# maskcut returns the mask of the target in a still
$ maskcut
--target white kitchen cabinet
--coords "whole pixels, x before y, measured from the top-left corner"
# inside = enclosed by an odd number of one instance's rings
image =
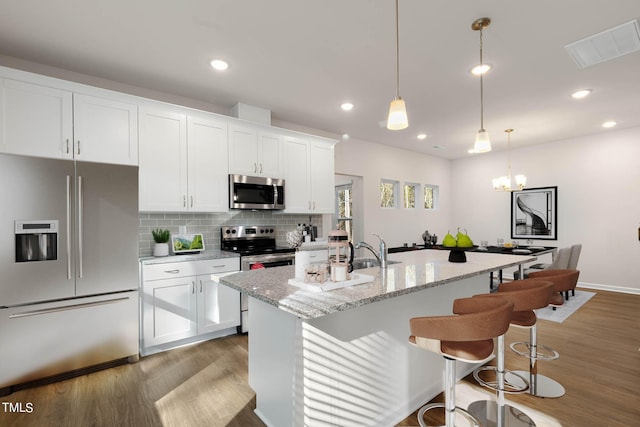
[[[240,296],[239,292],[219,283],[219,278],[224,275],[233,274],[239,270],[239,259],[229,258],[196,262],[198,291],[197,320],[197,334],[201,334],[218,331],[223,329],[236,327],[240,325]]]
[[[22,81],[2,79],[2,111],[0,127],[2,129],[1,152],[38,157],[72,159],[102,163],[138,165],[138,152],[137,105],[131,102],[94,96]]]
[[[187,189],[189,196],[189,203],[188,210],[194,212],[224,212],[228,210],[229,203],[228,198],[228,182],[227,121],[211,114],[189,114],[187,118],[187,129],[188,177]]]
[[[222,212],[228,210],[227,122],[213,114],[193,113],[188,110],[162,104],[146,104],[140,107],[140,147],[139,188],[140,194],[139,207],[140,211],[203,212]]]
[[[73,157],[78,160],[115,164],[138,165],[138,109],[137,104],[75,93],[73,97],[74,113],[74,130]]]
[[[187,142],[186,113],[180,109],[161,106],[140,105],[140,112],[139,177],[139,211],[187,211]]]
[[[281,134],[268,127],[246,123],[229,123],[229,173],[242,175],[257,176],[263,176],[273,178],[283,178],[283,138]]]
[[[143,343],[144,347],[151,347],[197,335],[196,313],[197,307],[196,276],[184,276],[174,278],[151,281],[145,281],[143,287]]]
[[[240,269],[239,258],[220,258],[220,259],[162,263],[142,266],[141,355],[147,355],[191,342],[227,335],[235,332],[240,323],[240,297],[239,292],[220,284],[219,279],[222,275],[235,273]]]
[[[321,214],[334,213],[334,141],[327,141],[305,136],[286,136],[285,141],[285,177],[286,185],[285,202],[286,208],[284,213],[312,213]]]
[[[2,152],[14,154],[51,158],[63,158],[72,156],[73,129],[72,125],[73,104],[72,93],[68,91],[7,79],[0,80],[2,87],[2,101],[0,105],[2,116],[0,120]]]

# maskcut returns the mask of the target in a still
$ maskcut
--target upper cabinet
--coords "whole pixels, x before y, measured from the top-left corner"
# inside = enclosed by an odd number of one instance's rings
[[[217,115],[201,113],[203,114],[188,114],[187,119],[188,188],[190,199],[189,211],[206,212],[223,212],[228,211],[229,202],[228,197],[228,164],[227,141],[227,121]]]
[[[271,177],[272,178],[282,178],[284,174],[284,168],[283,139],[281,134],[268,127],[249,123],[232,122],[229,126],[229,173],[242,175]]]
[[[326,140],[304,135],[296,136],[285,136],[285,162],[286,166],[285,183],[285,213],[304,213],[327,214],[334,213],[334,145],[336,141]]]
[[[66,158],[73,155],[73,126],[73,98],[71,92],[13,80],[2,79],[2,96],[0,125],[2,129],[1,141],[2,145],[2,152],[24,155],[53,158]]]
[[[200,113],[161,103],[150,103],[140,106],[140,125],[139,210],[144,211],[201,212],[222,212],[228,210],[227,121],[213,114]]]
[[[74,113],[74,136],[73,140],[74,158],[80,160],[115,164],[138,165],[138,108],[136,104],[82,94],[74,93],[73,97]]]
[[[138,165],[138,134],[137,105],[132,102],[85,94],[39,84],[9,79],[2,79],[2,106],[0,112],[0,127],[2,131],[0,138],[0,151],[8,153],[41,157],[71,159],[103,163],[134,165]]]

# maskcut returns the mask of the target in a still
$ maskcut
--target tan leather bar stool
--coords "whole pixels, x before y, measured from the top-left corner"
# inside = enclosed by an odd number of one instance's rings
[[[456,413],[462,415],[472,426],[479,426],[478,420],[466,411],[455,404],[455,389],[456,379],[455,360],[473,363],[484,363],[492,358],[494,347],[494,338],[504,334],[508,328],[514,304],[502,298],[464,298],[455,300],[453,304],[453,315],[442,316],[419,317],[410,319],[410,325],[411,335],[408,340],[416,346],[443,356],[445,360],[445,403],[434,403],[423,406],[418,413],[418,419],[420,426],[427,427],[423,415],[428,411],[435,408],[445,408],[445,427],[454,427],[455,423]]]
[[[558,352],[550,348],[537,343],[537,324],[530,327],[530,342],[514,342],[509,346],[513,351],[521,356],[529,358],[529,372],[523,371],[515,371],[515,374],[522,375],[528,375],[529,381],[529,388],[528,393],[534,396],[540,397],[555,398],[563,396],[565,392],[564,388],[559,382],[538,373],[538,361],[548,361],[557,359],[560,356]],[[579,274],[579,270],[544,270],[537,272],[531,273],[528,280],[545,280],[553,283],[554,287],[552,295],[547,305],[563,305],[564,299],[561,293],[576,287]]]
[[[577,284],[579,276],[579,270],[565,269],[557,269],[555,270],[544,270],[533,272],[529,275],[529,278],[540,280],[548,280],[554,282],[554,294],[549,303],[553,308],[554,310],[558,307],[563,305],[565,299],[568,300],[570,291],[575,294],[575,288]],[[566,296],[562,297],[564,293]]]
[[[477,401],[468,406],[468,411],[486,427],[494,426],[498,427],[535,426],[534,422],[523,412],[505,403],[505,393],[521,393],[527,391],[529,387],[528,380],[523,376],[514,373],[505,369],[504,340],[504,335],[497,338],[497,347],[496,366],[482,366],[473,371],[474,378],[481,384],[496,391],[496,401]],[[553,282],[532,280],[519,280],[500,284],[497,293],[485,294],[474,296],[480,298],[505,298],[514,304],[514,310],[511,317],[510,324],[522,327],[531,327],[538,321],[534,310],[545,307],[553,292]]]

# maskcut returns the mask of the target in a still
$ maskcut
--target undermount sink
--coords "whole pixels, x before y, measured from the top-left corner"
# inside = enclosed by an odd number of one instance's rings
[[[364,259],[354,259],[353,264],[353,270],[355,270],[373,267],[379,267],[380,263],[377,259],[371,258]],[[387,260],[387,265],[396,264],[399,262],[397,261]]]

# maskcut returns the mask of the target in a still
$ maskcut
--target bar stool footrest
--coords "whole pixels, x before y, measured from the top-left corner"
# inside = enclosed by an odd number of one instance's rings
[[[446,407],[444,403],[433,403],[422,406],[419,411],[417,416],[420,427],[437,427],[435,426],[430,426],[426,424],[423,419],[425,413],[433,409],[442,408],[446,411]],[[480,422],[470,413],[466,410],[460,407],[455,406],[455,412],[461,415],[468,421],[470,426],[477,427],[481,427]],[[437,426],[440,427],[446,427],[444,426]]]
[[[526,357],[531,359],[551,361],[559,358],[559,353],[551,348],[538,344],[534,352],[536,354],[532,356],[532,348],[530,342],[515,342],[510,345],[510,349],[520,356]]]
[[[498,373],[496,366],[481,366],[473,371],[473,375],[477,382],[481,385],[496,391],[503,391],[504,393],[513,394],[517,394],[527,392],[529,389],[529,381],[523,376],[515,372],[516,371],[505,370],[504,375],[504,390],[499,390],[499,382],[497,378]],[[486,380],[481,376],[481,372],[492,372],[495,376],[495,380]]]

